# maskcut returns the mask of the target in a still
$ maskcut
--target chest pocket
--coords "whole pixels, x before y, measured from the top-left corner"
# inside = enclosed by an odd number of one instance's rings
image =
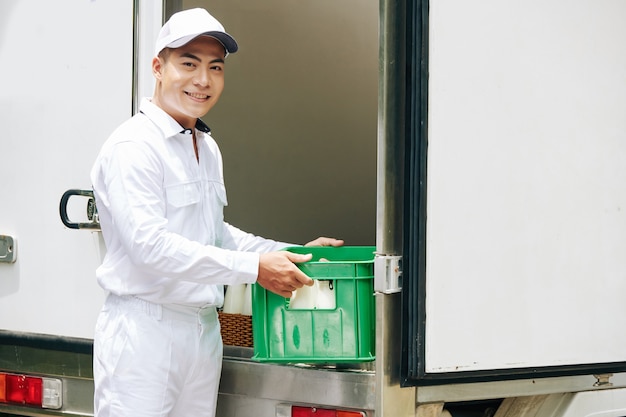
[[[172,186],[166,187],[166,197],[168,205],[176,208],[180,208],[194,204],[198,204],[201,200],[201,195],[202,191],[200,182],[199,181],[181,184],[177,184]]]
[[[167,214],[169,230],[195,241],[208,245],[221,247],[223,240],[223,209],[227,202],[226,192],[224,184],[218,181],[208,181],[196,181],[173,185],[166,187]]]

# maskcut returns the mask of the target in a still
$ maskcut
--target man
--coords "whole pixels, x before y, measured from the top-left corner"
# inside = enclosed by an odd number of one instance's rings
[[[223,209],[227,202],[223,179],[221,154],[206,125],[200,120],[217,102],[224,87],[225,57],[239,48],[236,42],[216,19],[203,9],[192,9],[175,14],[160,30],[152,63],[156,84],[153,98],[142,101],[139,113],[120,126],[105,143],[93,167],[91,177],[108,254],[97,272],[98,282],[109,294],[98,318],[94,340],[95,415],[100,417],[123,416],[213,416],[215,412],[222,357],[222,346],[216,310],[224,302],[223,285],[257,282],[267,289],[288,298],[295,289],[313,282],[293,264],[307,261],[311,257],[280,250],[289,244],[260,238],[244,232],[224,222]],[[340,239],[318,238],[307,245],[343,245]]]

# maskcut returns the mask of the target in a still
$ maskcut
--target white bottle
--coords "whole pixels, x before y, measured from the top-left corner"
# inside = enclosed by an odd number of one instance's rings
[[[235,284],[233,285],[229,285],[226,290],[223,312],[230,314],[242,314],[243,308],[243,303],[246,284]]]
[[[242,310],[242,314],[245,315],[252,316],[252,285],[254,284],[247,284],[245,288],[244,295],[243,305]]]
[[[292,297],[290,298],[289,307],[290,310],[313,309],[315,308],[315,303],[317,291],[317,280],[314,280],[313,286],[307,286],[305,285],[298,289],[292,292]]]
[[[336,301],[335,294],[336,292],[334,286],[333,281],[329,280],[318,280],[317,291],[315,303],[315,308],[320,309],[336,309]]]

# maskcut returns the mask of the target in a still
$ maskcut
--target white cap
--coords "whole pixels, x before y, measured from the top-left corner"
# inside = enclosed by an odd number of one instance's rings
[[[177,48],[182,46],[201,35],[210,36],[216,39],[223,45],[227,55],[238,51],[238,45],[234,38],[225,32],[223,25],[203,8],[196,8],[186,10],[173,14],[160,30],[156,43],[155,52],[155,56],[159,54],[165,47],[173,48]]]

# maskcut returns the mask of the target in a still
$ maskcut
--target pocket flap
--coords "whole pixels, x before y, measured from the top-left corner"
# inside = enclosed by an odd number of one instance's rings
[[[198,203],[200,200],[200,186],[199,182],[190,182],[192,183],[177,184],[172,186],[166,187],[166,197],[168,204],[174,207],[183,207],[189,205]]]

